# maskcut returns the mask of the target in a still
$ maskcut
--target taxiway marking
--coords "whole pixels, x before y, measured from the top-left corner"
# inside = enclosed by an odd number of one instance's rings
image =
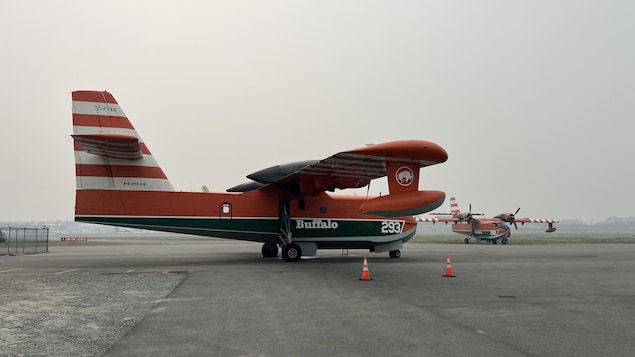
[[[60,271],[55,273],[55,275],[59,275],[75,271],[79,270],[77,269],[68,269],[70,270]]]

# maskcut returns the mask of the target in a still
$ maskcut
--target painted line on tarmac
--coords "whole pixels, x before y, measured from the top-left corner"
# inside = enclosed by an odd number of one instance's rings
[[[79,270],[77,269],[71,269],[67,270],[54,273],[56,274],[54,275],[59,275],[75,271]]]
[[[9,272],[22,270],[24,268],[14,268],[12,269],[0,270],[0,273],[4,273]]]

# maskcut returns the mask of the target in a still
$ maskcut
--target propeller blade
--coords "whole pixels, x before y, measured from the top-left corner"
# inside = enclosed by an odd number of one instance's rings
[[[512,222],[514,226],[516,229],[516,230],[518,229],[517,224],[515,220],[515,217],[518,212],[519,212],[520,208],[520,206],[511,217],[512,218]]]

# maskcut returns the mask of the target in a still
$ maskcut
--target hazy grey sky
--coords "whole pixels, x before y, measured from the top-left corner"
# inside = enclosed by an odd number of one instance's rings
[[[8,0],[0,2],[0,97],[0,158],[0,221],[73,219],[75,188],[70,91],[82,89],[107,90],[114,95],[177,189],[199,191],[202,184],[218,192],[245,181],[246,174],[272,165],[305,159],[322,159],[340,151],[391,140],[416,139],[435,141],[449,152],[449,162],[422,170],[421,188],[446,191],[448,199],[442,208],[449,209],[449,196],[456,196],[461,206],[491,215],[520,208],[522,216],[600,221],[610,216],[635,216],[635,195],[632,188],[635,177],[635,1],[296,1],[36,1]],[[370,193],[387,192],[384,181],[372,183]]]

